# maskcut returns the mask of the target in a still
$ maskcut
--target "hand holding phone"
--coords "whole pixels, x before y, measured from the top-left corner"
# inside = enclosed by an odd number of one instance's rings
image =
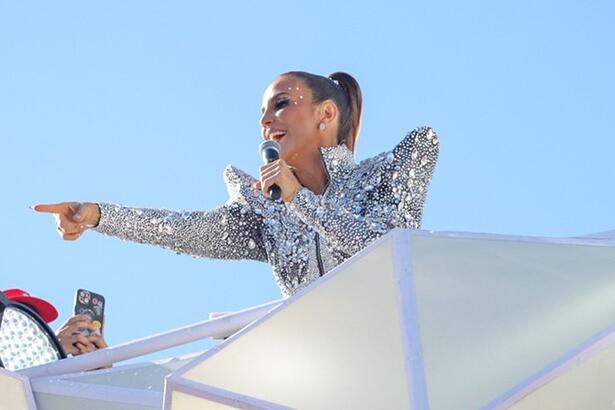
[[[86,336],[101,336],[104,317],[105,299],[102,295],[83,289],[78,289],[75,294],[74,313],[76,315],[85,315],[90,317],[92,325],[97,329],[91,332],[88,328],[81,331],[81,335]]]

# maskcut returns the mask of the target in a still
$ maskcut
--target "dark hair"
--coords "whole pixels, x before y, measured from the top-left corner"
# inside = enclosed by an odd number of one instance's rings
[[[349,74],[342,72],[335,72],[326,77],[302,71],[290,71],[281,75],[284,76],[292,76],[303,80],[307,87],[311,90],[313,102],[318,103],[331,99],[337,107],[339,112],[339,117],[337,141],[338,144],[345,143],[350,150],[354,152],[357,138],[359,133],[362,104],[362,94],[358,82]]]

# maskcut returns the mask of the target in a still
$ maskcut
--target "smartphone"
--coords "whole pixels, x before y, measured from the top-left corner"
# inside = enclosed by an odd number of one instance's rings
[[[80,333],[85,336],[95,335],[100,336],[102,333],[102,329],[104,317],[105,299],[102,295],[85,289],[78,289],[75,294],[74,309],[74,315],[85,315],[89,316],[96,330],[92,331],[85,329]]]

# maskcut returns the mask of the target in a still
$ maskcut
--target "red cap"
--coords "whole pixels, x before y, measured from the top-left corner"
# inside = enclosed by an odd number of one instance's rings
[[[31,296],[28,292],[20,289],[9,289],[3,291],[3,292],[9,300],[23,303],[34,309],[41,317],[47,323],[54,321],[58,316],[58,311],[52,304],[42,299]]]

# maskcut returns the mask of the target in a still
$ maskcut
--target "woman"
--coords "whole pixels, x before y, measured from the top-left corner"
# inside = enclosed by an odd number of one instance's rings
[[[230,196],[228,203],[209,211],[183,212],[130,208],[112,204],[68,203],[34,206],[35,211],[55,213],[59,234],[66,240],[75,240],[88,228],[123,239],[158,245],[178,252],[220,259],[252,259],[270,263],[281,292],[287,296],[330,270],[394,227],[419,228],[425,196],[438,155],[438,138],[431,128],[418,128],[408,134],[393,150],[355,164],[353,154],[359,132],[362,101],[359,85],[351,75],[338,72],[325,77],[304,72],[289,72],[281,75],[270,84],[263,97],[261,122],[263,140],[276,140],[281,146],[280,159],[261,167],[259,180],[232,166],[227,167],[224,174]],[[269,199],[268,188],[275,184],[281,188],[281,202]]]

